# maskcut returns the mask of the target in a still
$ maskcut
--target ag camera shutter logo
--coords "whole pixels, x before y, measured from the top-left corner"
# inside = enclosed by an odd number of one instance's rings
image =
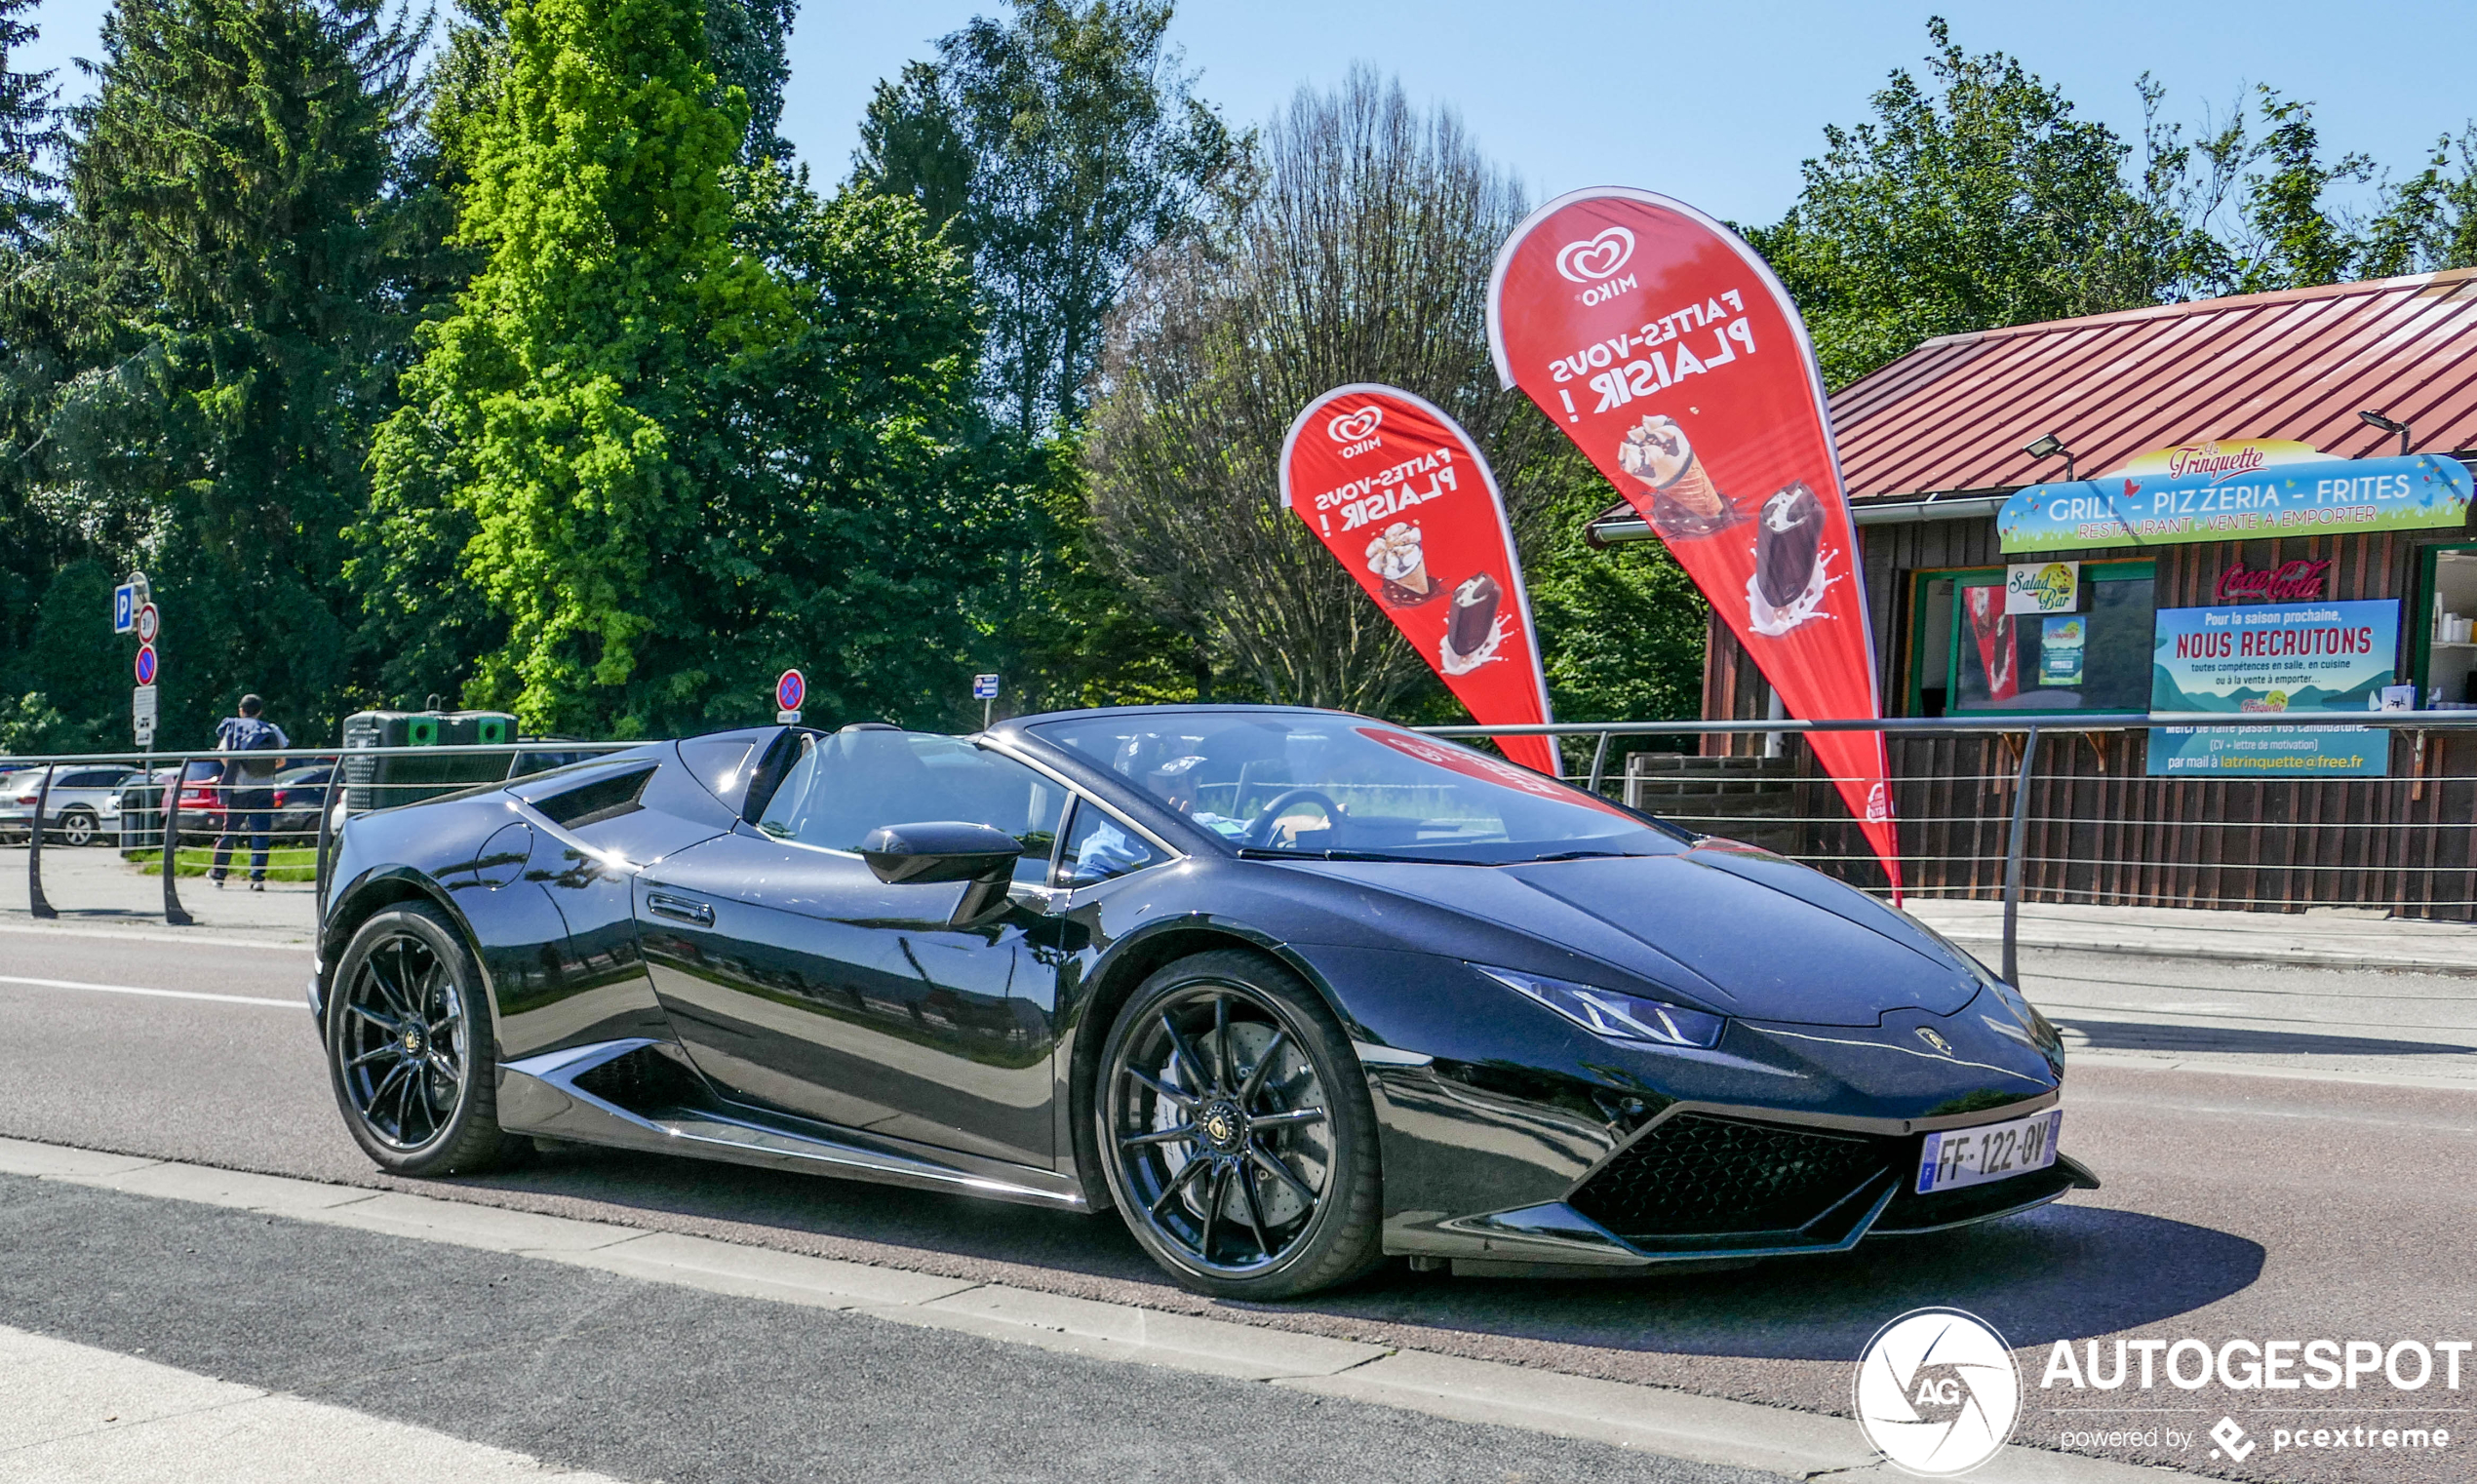
[[[1968,1311],[1932,1307],[1904,1313],[1881,1328],[1863,1349],[1854,1386],[1854,1410],[1867,1440],[1895,1466],[1916,1476],[1935,1478],[1964,1474],[1992,1459],[2009,1438],[2019,1416],[2022,1381],[2010,1347],[1993,1328]]]
[[[1554,260],[1558,272],[1570,282],[1588,284],[1606,278],[1620,270],[1630,259],[1635,245],[1633,234],[1624,226],[1610,226],[1590,239],[1568,243],[1559,250]]]

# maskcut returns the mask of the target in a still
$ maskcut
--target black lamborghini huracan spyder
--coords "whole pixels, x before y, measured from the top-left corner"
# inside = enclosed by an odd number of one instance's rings
[[[1654,1264],[1831,1251],[2024,1211],[2096,1180],[2056,1150],[2063,1053],[2057,1033],[2017,992],[1917,922],[1827,877],[1757,849],[1685,832],[1478,753],[1362,717],[1294,708],[1186,706],[1038,715],[964,739],[878,726],[760,728],[665,743],[351,820],[340,836],[310,993],[347,1126],[382,1168],[412,1175],[484,1169],[538,1137],[661,1151],[1094,1212],[1115,1206],[1152,1256],[1193,1288],[1273,1299],[1345,1281],[1396,1255],[1464,1272],[1638,1270]]]

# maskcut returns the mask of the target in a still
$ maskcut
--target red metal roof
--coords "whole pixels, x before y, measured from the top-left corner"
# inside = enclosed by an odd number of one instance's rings
[[[1912,498],[1934,492],[2005,489],[2064,477],[2061,460],[2031,460],[2022,447],[2050,432],[2072,449],[2082,477],[2113,471],[2141,453],[2199,439],[2294,440],[2344,458],[2396,451],[2396,437],[2361,422],[2359,410],[2375,410],[2412,426],[2418,453],[2477,450],[2477,269],[2198,301],[1936,338],[1836,394],[1830,403],[1846,486],[1853,499]]]

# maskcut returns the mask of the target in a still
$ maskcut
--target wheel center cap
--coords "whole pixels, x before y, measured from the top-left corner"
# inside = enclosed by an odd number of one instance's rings
[[[423,1034],[417,1029],[409,1027],[400,1033],[399,1041],[405,1054],[409,1056],[419,1056],[423,1049]]]
[[[1243,1138],[1244,1121],[1237,1108],[1229,1103],[1217,1102],[1207,1106],[1199,1119],[1199,1126],[1208,1144],[1223,1152],[1235,1151]]]

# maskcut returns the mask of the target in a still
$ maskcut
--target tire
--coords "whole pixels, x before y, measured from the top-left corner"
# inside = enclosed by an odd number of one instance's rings
[[[95,843],[99,834],[96,815],[85,808],[72,808],[63,812],[59,825],[59,834],[62,844],[73,847],[81,847]]]
[[[375,1164],[391,1173],[416,1177],[482,1171],[512,1159],[516,1145],[495,1123],[495,1042],[478,963],[461,934],[440,910],[425,902],[384,908],[361,926],[338,962],[330,998],[326,1038],[332,1084],[348,1129]]]
[[[1149,976],[1123,1007],[1105,1041],[1094,1104],[1097,1138],[1114,1201],[1147,1253],[1186,1287],[1220,1298],[1281,1300],[1349,1281],[1381,1265],[1381,1162],[1373,1106],[1358,1062],[1337,1021],[1316,993],[1283,968],[1250,952],[1225,949],[1179,959]]]

